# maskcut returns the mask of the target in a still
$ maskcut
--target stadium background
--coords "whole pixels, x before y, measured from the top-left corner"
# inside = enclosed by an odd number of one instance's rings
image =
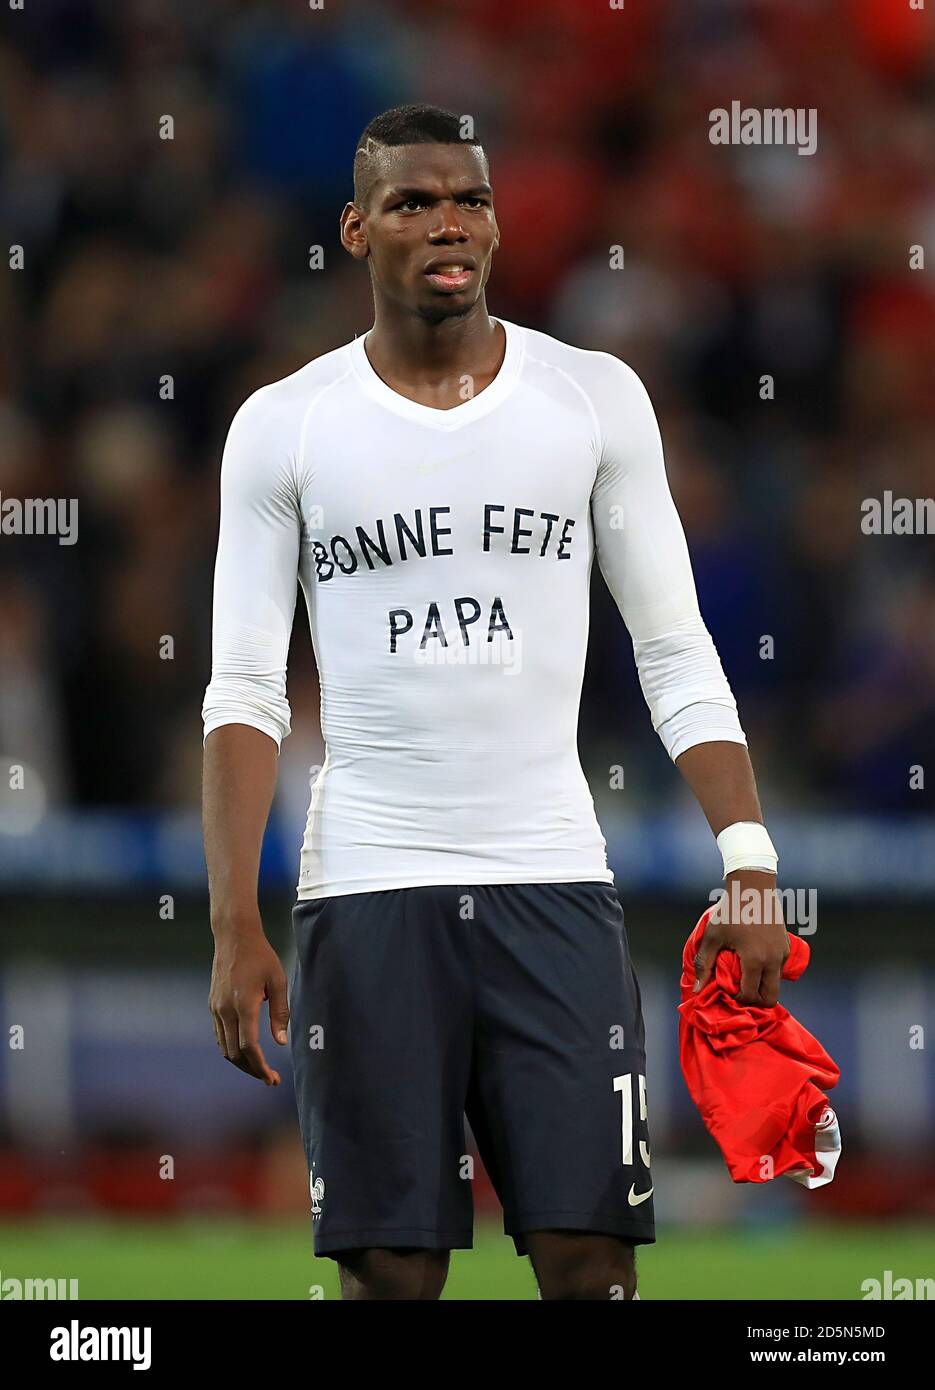
[[[0,535],[0,1036],[23,1024],[25,1048],[0,1047],[0,1276],[79,1277],[81,1296],[306,1297],[311,1286],[335,1293],[334,1266],[310,1259],[308,1193],[288,1074],[273,1093],[220,1062],[207,1009],[210,948],[198,823],[201,697],[207,678],[219,452],[230,417],[247,393],[370,326],[369,277],[340,250],[337,232],[358,131],[385,106],[422,99],[471,114],[490,155],[502,243],[487,294],[491,312],[624,357],[643,375],[661,418],[668,468],[693,555],[701,603],[739,701],[786,887],[817,894],[810,971],[782,997],[837,1058],[844,1157],[829,1189],[733,1186],[682,1085],[675,1052],[680,948],[717,881],[717,857],[700,815],[651,730],[622,624],[597,574],[580,740],[644,991],[659,1244],[639,1257],[644,1297],[859,1297],[862,1279],[935,1275],[935,1078],[930,1047],[910,1047],[911,1030],[934,1026],[931,938],[935,885],[935,571],[930,535],[865,535],[861,501],[933,494],[935,167],[932,15],[895,0],[628,0],[620,11],[596,0],[308,5],[302,1],[39,0],[5,16],[0,49],[0,207],[5,247],[23,247],[23,266],[0,277],[0,496],[78,498],[79,542],[69,548],[49,537]],[[263,906],[270,939],[288,955],[288,916],[310,772],[321,760],[316,676],[300,604],[288,687],[294,715],[263,863]],[[531,1275],[498,1232],[496,1206],[481,1173],[475,1182],[479,1249],[455,1257],[450,1297],[532,1297]],[[736,99],[743,105],[817,108],[818,150],[710,145],[707,113]],[[929,266],[910,270],[910,246],[924,246]],[[775,376],[775,400],[760,399],[761,374]],[[10,788],[6,767],[23,766],[25,787]]]

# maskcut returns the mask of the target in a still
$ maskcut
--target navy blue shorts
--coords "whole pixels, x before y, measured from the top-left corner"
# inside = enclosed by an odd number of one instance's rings
[[[616,1234],[635,1244],[655,1241],[640,990],[631,966],[621,904],[612,884],[590,883],[409,887],[297,902],[292,914],[297,956],[290,994],[291,1035],[298,1114],[308,1161],[315,1251],[318,1256],[369,1247],[469,1248],[473,1243],[472,1160],[465,1134],[465,1115],[504,1210],[504,1228],[525,1255],[524,1232],[562,1228]]]

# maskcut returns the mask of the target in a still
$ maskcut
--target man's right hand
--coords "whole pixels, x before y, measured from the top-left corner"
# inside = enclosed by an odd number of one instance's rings
[[[262,1001],[269,1000],[270,1033],[278,1044],[286,1045],[289,1016],[287,979],[279,958],[267,940],[258,919],[249,929],[216,934],[209,1005],[213,1018],[218,1045],[225,1058],[244,1072],[273,1086],[280,1085],[281,1076],[268,1065],[259,1042],[259,1019]]]

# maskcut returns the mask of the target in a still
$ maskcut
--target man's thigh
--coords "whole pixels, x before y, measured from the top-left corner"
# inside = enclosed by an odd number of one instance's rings
[[[526,1232],[563,1230],[616,1238],[635,1244],[654,1242],[644,1031],[639,987],[631,964],[622,911],[614,887],[600,882],[474,889],[477,990],[477,1035],[467,1115],[504,1209],[504,1224],[520,1255],[526,1252]]]
[[[444,1250],[472,1245],[472,1199],[464,1168],[464,1104],[470,1068],[473,1009],[470,951],[454,888],[413,888],[347,895],[297,903],[293,916],[297,958],[290,994],[292,1052],[299,1119],[308,1162],[315,1249],[318,1255],[378,1248]]]

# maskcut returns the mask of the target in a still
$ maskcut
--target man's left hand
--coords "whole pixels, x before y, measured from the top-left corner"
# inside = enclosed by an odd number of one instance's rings
[[[694,962],[696,975],[694,992],[698,992],[711,980],[719,950],[732,949],[739,955],[742,971],[740,989],[735,997],[740,1004],[774,1007],[778,1001],[782,968],[790,952],[789,938],[784,923],[781,901],[776,890],[776,875],[767,872],[740,869],[727,876],[725,893],[712,912]]]

